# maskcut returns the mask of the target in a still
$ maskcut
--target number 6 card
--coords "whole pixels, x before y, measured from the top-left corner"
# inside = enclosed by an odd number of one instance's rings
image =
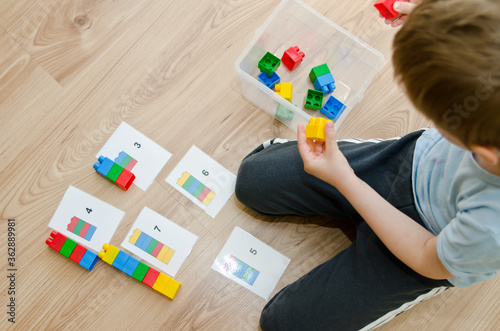
[[[236,176],[230,172],[198,148],[193,145],[180,162],[176,166],[166,179],[167,182],[206,212],[210,217],[215,217],[235,191]]]
[[[290,261],[291,260],[264,243],[238,227],[235,227],[229,238],[214,262],[211,268],[267,300],[284,272]]]
[[[151,185],[158,174],[170,158],[172,154],[160,146],[144,135],[125,122],[122,122],[96,156],[97,158],[101,155],[107,157],[133,173],[136,177],[133,183],[144,191]]]

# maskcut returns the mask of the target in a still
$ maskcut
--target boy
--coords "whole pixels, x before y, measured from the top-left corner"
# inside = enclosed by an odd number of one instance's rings
[[[377,327],[411,306],[452,286],[466,287],[495,276],[500,267],[500,95],[500,3],[496,0],[424,0],[410,15],[395,38],[393,60],[396,75],[416,108],[433,121],[437,129],[419,130],[398,139],[379,141],[337,140],[333,125],[326,125],[326,142],[318,144],[306,139],[303,125],[298,126],[298,142],[271,141],[260,146],[244,159],[238,173],[236,188],[237,198],[251,209],[262,215],[276,217],[288,215],[348,218],[356,225],[357,237],[350,247],[280,291],[264,308],[260,323],[262,330],[366,330]]]

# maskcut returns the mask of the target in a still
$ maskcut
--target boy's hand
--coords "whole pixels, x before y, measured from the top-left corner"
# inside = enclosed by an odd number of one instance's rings
[[[304,125],[298,124],[298,146],[300,154],[304,163],[304,168],[306,172],[338,188],[355,175],[347,160],[339,149],[336,138],[336,133],[333,122],[328,122],[325,126],[325,143],[315,143],[311,140],[306,138]]]
[[[403,24],[406,20],[413,9],[423,1],[421,0],[410,0],[408,1],[396,1],[394,4],[393,9],[399,13],[400,14],[396,17],[392,19],[386,19],[384,23],[389,24],[393,27],[397,27]],[[382,17],[382,15],[379,16]]]

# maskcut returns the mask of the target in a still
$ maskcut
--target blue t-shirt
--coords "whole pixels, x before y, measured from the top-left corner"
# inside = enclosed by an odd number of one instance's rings
[[[417,141],[413,161],[413,190],[417,208],[428,230],[438,236],[437,245],[438,256],[449,272],[456,277],[448,280],[456,287],[466,287],[495,276],[500,269],[500,177],[486,171],[477,164],[472,153],[449,142],[434,128],[425,131]]]

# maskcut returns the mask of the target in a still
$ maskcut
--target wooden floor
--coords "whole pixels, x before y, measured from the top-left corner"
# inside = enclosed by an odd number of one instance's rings
[[[3,0],[0,5],[0,165],[1,267],[7,271],[7,218],[16,218],[16,326],[21,330],[35,329],[114,330],[134,329],[167,330],[257,330],[260,312],[266,301],[212,270],[211,265],[234,227],[239,226],[290,258],[291,262],[276,287],[274,293],[347,247],[353,238],[352,229],[332,220],[288,218],[272,222],[248,211],[233,196],[214,220],[163,181],[192,144],[196,145],[235,174],[243,157],[261,142],[274,137],[293,138],[295,134],[242,97],[239,77],[233,69],[234,61],[280,1],[276,0],[172,0],[168,1],[104,0]],[[141,209],[146,205],[197,235],[199,239],[176,277],[183,285],[173,302],[104,263],[98,263],[93,271],[89,272],[51,250],[44,243],[50,231],[48,223],[70,184],[127,212],[111,243],[119,246]],[[308,5],[382,52],[387,61],[360,102],[339,129],[339,138],[387,138],[400,135],[430,124],[415,112],[393,80],[390,59],[392,39],[396,30],[385,26],[369,0],[305,0]],[[379,330],[494,330],[500,326],[500,310],[497,304],[500,282],[498,278],[465,290],[452,289],[399,316]],[[92,168],[96,154],[122,121],[128,123],[174,154],[146,193],[137,188],[124,192],[98,176]],[[1,278],[1,302],[0,329],[13,326],[7,321],[8,285],[6,271]]]

